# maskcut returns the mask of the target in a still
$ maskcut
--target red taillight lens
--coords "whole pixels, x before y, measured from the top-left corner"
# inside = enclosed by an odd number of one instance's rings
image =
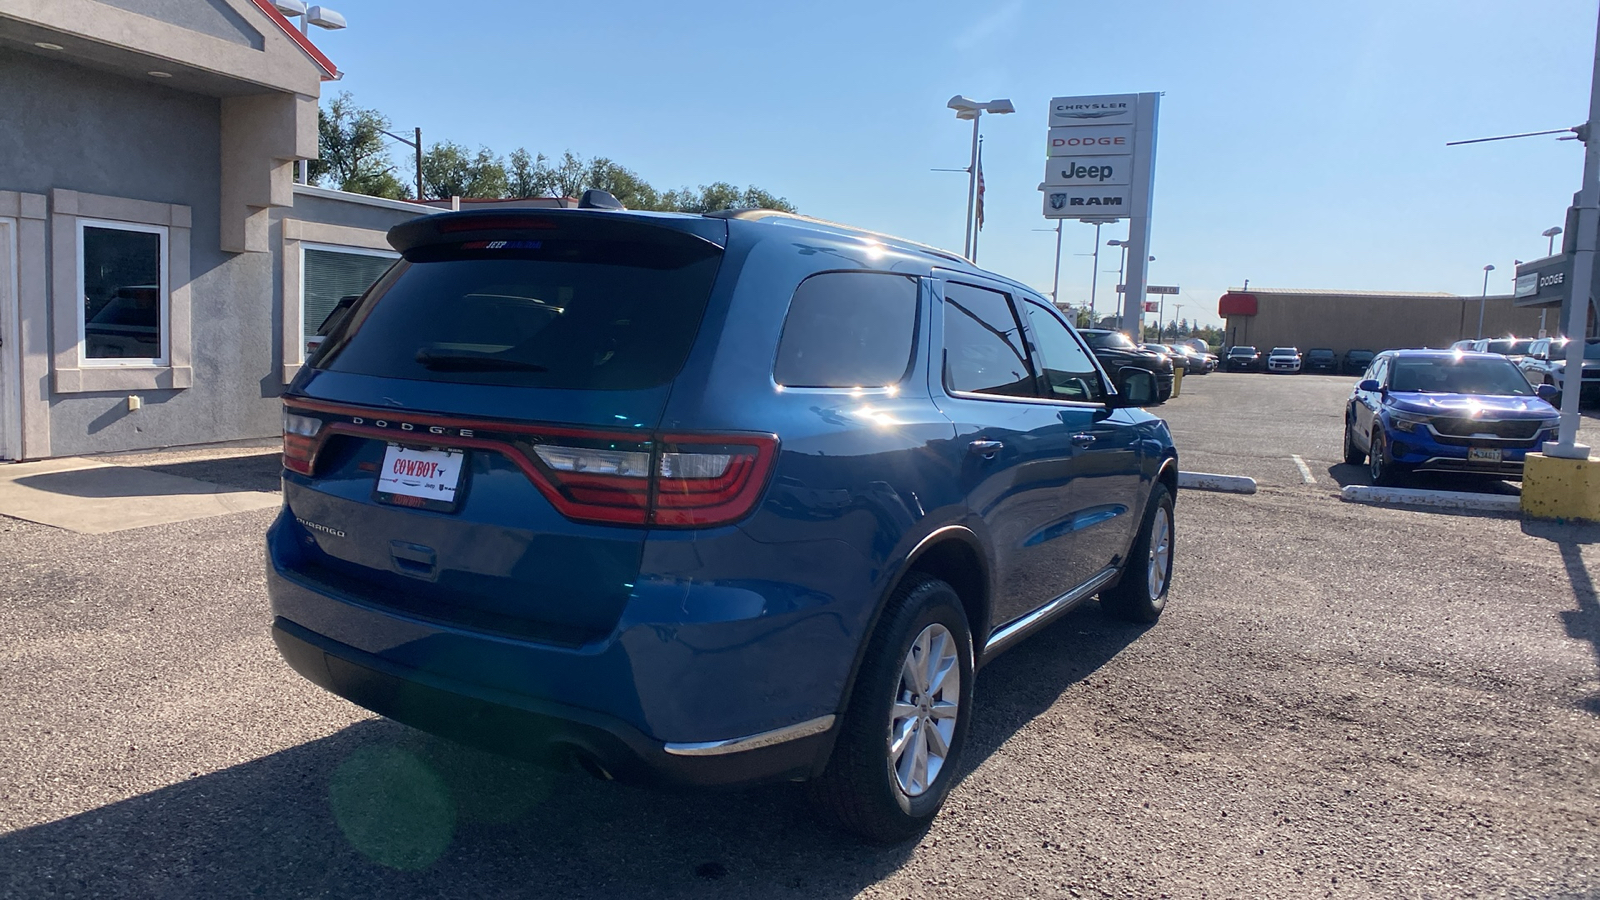
[[[296,413],[285,409],[283,413],[283,463],[285,468],[303,475],[313,474],[316,451],[320,443],[319,436],[323,423],[321,419]]]
[[[648,521],[651,453],[648,445],[593,447],[541,444],[533,448],[534,456],[542,463],[554,492],[545,492],[562,514],[574,519],[610,523],[644,524]]]
[[[705,527],[733,522],[747,515],[759,499],[771,468],[776,449],[776,439],[764,436],[694,436],[670,435],[665,437],[658,459],[653,524],[669,527]]]

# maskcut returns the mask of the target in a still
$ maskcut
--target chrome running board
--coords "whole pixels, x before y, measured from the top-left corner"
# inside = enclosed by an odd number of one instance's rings
[[[1038,608],[996,629],[986,642],[980,655],[979,665],[985,664],[1003,651],[1092,595],[1117,575],[1117,566],[1108,566],[1086,582]]]

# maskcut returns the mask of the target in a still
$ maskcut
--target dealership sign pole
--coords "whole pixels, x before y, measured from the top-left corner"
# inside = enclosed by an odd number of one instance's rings
[[[1128,218],[1130,227],[1127,248],[1129,267],[1124,276],[1121,319],[1124,330],[1143,320],[1143,304],[1148,272],[1149,232],[1153,190],[1154,158],[1159,93],[1151,93],[1054,98],[1050,103],[1047,170],[1040,188],[1044,196],[1044,216],[1057,219],[1072,218],[1104,222]]]
[[[1585,148],[1583,176],[1576,204],[1577,230],[1573,251],[1571,286],[1565,297],[1567,351],[1558,442],[1544,444],[1543,450],[1546,456],[1571,459],[1588,459],[1589,447],[1576,444],[1583,368],[1597,238],[1600,234],[1600,158],[1600,137],[1593,132],[1600,117],[1600,25],[1598,23],[1588,120],[1580,135]]]

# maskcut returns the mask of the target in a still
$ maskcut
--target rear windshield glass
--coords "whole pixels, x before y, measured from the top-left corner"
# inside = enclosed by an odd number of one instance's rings
[[[722,253],[713,246],[675,246],[592,241],[527,241],[522,248],[428,248],[397,266],[374,287],[329,339],[329,346],[314,364],[324,370],[412,380],[574,389],[633,390],[660,385],[677,375],[697,332]]]
[[[1120,332],[1094,332],[1080,332],[1080,334],[1093,349],[1134,349],[1135,345],[1128,336]]]
[[[1393,360],[1389,388],[1397,392],[1451,393],[1525,396],[1535,393],[1520,370],[1503,358],[1464,357],[1460,358],[1398,358]]]
[[[908,370],[915,331],[918,300],[916,279],[890,273],[837,272],[817,274],[805,280],[796,290],[784,326],[774,369],[774,381],[785,386],[828,387],[863,387],[892,385],[902,380]]]

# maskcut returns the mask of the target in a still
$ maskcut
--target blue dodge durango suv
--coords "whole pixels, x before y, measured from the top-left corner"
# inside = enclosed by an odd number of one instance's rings
[[[1368,464],[1373,483],[1391,486],[1415,471],[1446,472],[1520,478],[1526,453],[1557,437],[1558,412],[1548,401],[1556,392],[1548,386],[1532,387],[1511,361],[1499,354],[1453,350],[1403,350],[1378,353],[1348,399],[1345,413],[1344,460],[1351,465]]]
[[[352,306],[284,394],[284,509],[267,536],[273,635],[284,659],[309,680],[384,716],[463,743],[619,780],[709,786],[800,779],[836,823],[874,842],[905,840],[927,825],[958,775],[978,666],[1090,596],[1121,617],[1150,623],[1163,611],[1172,569],[1177,457],[1166,424],[1138,407],[1156,399],[1152,375],[1131,367],[1108,377],[1071,327],[1037,292],[926,246],[788,214],[748,210],[703,216],[603,208],[445,213],[397,225],[388,238],[403,257]]]

